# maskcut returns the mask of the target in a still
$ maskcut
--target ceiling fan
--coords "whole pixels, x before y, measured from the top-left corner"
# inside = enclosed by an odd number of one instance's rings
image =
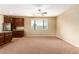
[[[42,9],[38,9],[36,14],[41,14],[39,15],[43,16],[48,13],[46,11],[42,11]]]

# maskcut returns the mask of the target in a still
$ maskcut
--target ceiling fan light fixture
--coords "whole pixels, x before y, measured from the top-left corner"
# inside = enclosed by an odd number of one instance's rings
[[[37,8],[38,9],[34,10],[33,15],[36,16],[46,16],[47,15],[47,11],[45,9]]]

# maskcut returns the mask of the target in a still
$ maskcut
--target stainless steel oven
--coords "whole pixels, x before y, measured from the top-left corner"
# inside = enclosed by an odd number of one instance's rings
[[[11,31],[11,23],[4,23],[3,26],[3,31]]]

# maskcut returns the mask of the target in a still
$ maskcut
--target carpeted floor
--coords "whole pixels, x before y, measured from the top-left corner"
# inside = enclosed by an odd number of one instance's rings
[[[5,53],[10,54],[68,54],[75,53],[79,53],[79,48],[76,47],[62,40],[55,37],[28,37],[26,38],[13,38],[12,42],[9,43],[2,46],[0,46],[0,52],[1,54]]]

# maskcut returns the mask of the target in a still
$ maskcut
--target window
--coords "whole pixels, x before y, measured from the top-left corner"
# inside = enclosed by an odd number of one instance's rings
[[[48,28],[48,19],[32,19],[31,21],[31,25],[32,29],[37,30],[47,30]]]

